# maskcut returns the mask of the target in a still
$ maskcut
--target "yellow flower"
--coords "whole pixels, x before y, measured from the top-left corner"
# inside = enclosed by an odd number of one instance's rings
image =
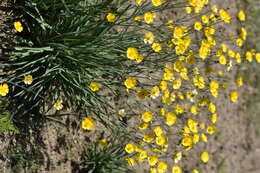
[[[164,0],[152,0],[152,4],[155,6],[159,6],[162,5],[163,1]]]
[[[160,161],[162,162],[159,162],[157,167],[158,173],[165,173],[167,170],[168,166],[166,162]]]
[[[82,124],[82,128],[85,130],[92,130],[94,128],[95,124],[94,120],[90,117],[87,117],[83,119]]]
[[[188,119],[188,122],[187,123],[189,128],[191,132],[196,133],[198,132],[198,126],[196,125],[198,125],[197,121],[192,119]]]
[[[207,137],[203,132],[201,135],[201,138],[203,142],[207,142],[208,140],[207,141]]]
[[[63,107],[63,103],[62,105],[63,101],[61,100],[59,100],[55,102],[54,107],[56,110],[61,110]]]
[[[149,123],[148,123],[143,122],[139,124],[138,128],[141,130],[145,130],[149,127]]]
[[[143,121],[146,122],[146,123],[151,121],[153,116],[152,113],[153,112],[147,111],[143,113],[142,116]]]
[[[197,115],[199,110],[199,108],[193,105],[192,107],[191,105],[190,111],[193,115]]]
[[[201,19],[204,24],[208,24],[209,23],[209,19],[208,16],[204,15],[201,17]]]
[[[173,34],[173,37],[176,38],[181,38],[185,35],[187,31],[187,27],[182,26],[179,26],[175,27]]]
[[[170,95],[170,101],[173,102],[175,101],[176,97],[175,93],[173,91]]]
[[[182,158],[182,152],[177,152],[173,155],[172,159],[173,159],[175,163],[178,163]]]
[[[212,5],[211,7],[211,11],[215,13],[218,13],[218,9],[216,5]]]
[[[223,43],[221,45],[221,50],[224,52],[228,51],[227,50],[227,45]]]
[[[240,38],[239,37],[236,41],[236,45],[240,47],[243,46],[244,41]]]
[[[124,109],[120,109],[118,112],[119,119],[122,120],[122,118],[124,118],[126,114]]]
[[[153,43],[152,45],[152,49],[156,52],[160,52],[162,49],[161,44],[159,43]]]
[[[165,91],[168,87],[168,86],[167,82],[163,80],[164,81],[161,81],[159,86],[162,91]]]
[[[141,5],[145,0],[135,0],[135,1],[137,5]]]
[[[150,166],[155,166],[157,164],[158,160],[158,156],[154,155],[153,156],[149,156],[148,158],[148,162]]]
[[[210,89],[212,96],[217,97],[218,95],[219,83],[218,85],[217,81],[214,81],[214,80],[210,82]]]
[[[116,21],[116,15],[112,13],[108,13],[106,17],[108,22],[111,22],[112,23]]]
[[[140,153],[141,152],[144,150],[140,147],[142,147],[142,143],[140,141],[139,145],[136,145],[135,147],[135,151]]]
[[[173,29],[174,27],[174,20],[170,20],[172,19],[168,20],[167,24],[168,28],[169,28]]]
[[[166,145],[167,141],[167,138],[162,135],[161,136],[157,136],[156,139],[156,144],[160,146],[162,146]]]
[[[170,94],[169,90],[167,88],[164,92],[163,96],[162,97],[163,104],[164,103],[169,105],[171,101]]]
[[[238,17],[238,19],[242,22],[244,22],[246,20],[246,16],[243,10],[240,10],[237,17]]]
[[[198,133],[197,133],[193,135],[193,143],[195,144],[199,142],[199,137],[200,137]]]
[[[199,102],[199,106],[206,106],[209,102],[209,98],[207,97],[203,97]]]
[[[162,130],[160,126],[157,126],[154,128],[154,132],[156,136],[161,136],[163,133],[163,128]]]
[[[100,90],[101,86],[99,83],[95,82],[91,82],[89,86],[90,89],[95,92]]]
[[[135,160],[132,158],[127,158],[124,160],[126,160],[129,166],[134,166],[135,164]]]
[[[150,173],[157,173],[157,169],[155,168],[150,168]]]
[[[201,158],[202,162],[207,163],[209,160],[209,156],[208,152],[204,152],[201,154]]]
[[[154,140],[154,136],[153,132],[148,132],[150,133],[145,133],[143,139],[144,142],[150,143]]]
[[[169,126],[171,126],[175,123],[176,119],[176,115],[174,113],[168,112],[166,115],[166,124]]]
[[[168,68],[167,70],[167,67],[164,71],[163,76],[163,80],[172,80],[174,78],[174,74],[172,70]]]
[[[194,139],[190,136],[185,136],[182,140],[182,145],[186,147],[192,146],[193,140]]]
[[[236,81],[238,87],[241,87],[243,84],[243,77],[241,76],[237,78]]]
[[[246,28],[242,27],[241,30],[241,34],[240,35],[243,40],[246,40],[247,36],[247,32]]]
[[[222,20],[226,23],[230,23],[231,19],[231,18],[230,14],[223,9],[220,9],[219,11],[219,15],[221,19]]]
[[[172,167],[172,173],[182,173],[182,171],[181,167],[180,167],[176,165]]]
[[[222,54],[219,58],[219,63],[222,65],[226,65],[227,61],[226,63],[226,57],[223,55]]]
[[[150,94],[150,95],[152,99],[156,99],[160,94],[160,91],[158,86],[155,86],[151,89]]]
[[[209,53],[210,53],[210,46],[207,41],[208,40],[202,40],[201,45],[199,50],[199,54],[200,58],[205,59],[207,58]]]
[[[195,170],[194,168],[193,173],[199,173],[199,172],[196,168]]]
[[[135,16],[134,19],[136,21],[141,21],[142,17],[140,16]]]
[[[181,105],[177,104],[175,108],[175,110],[176,114],[180,114],[184,112],[184,107]]]
[[[152,44],[154,41],[154,36],[152,32],[148,32],[146,33],[145,34],[144,39],[144,43],[146,44],[149,43],[147,44]]]
[[[137,59],[139,55],[138,50],[137,48],[129,47],[127,50],[127,57],[131,60],[133,60]]]
[[[0,84],[0,95],[2,96],[6,96],[8,94],[9,90],[9,88],[7,84],[5,82],[4,84]]]
[[[104,139],[100,140],[98,140],[98,142],[101,146],[105,148],[106,147],[108,146],[108,141]]]
[[[213,125],[209,125],[207,128],[207,133],[211,135],[215,133],[216,129],[217,128]]]
[[[179,72],[185,71],[185,69],[184,71],[185,67],[182,62],[183,61],[176,61],[173,66],[173,67],[175,71],[181,73]]]
[[[188,136],[190,132],[190,128],[189,130],[188,126],[185,125],[183,128],[182,132],[183,136]]]
[[[126,144],[125,149],[126,152],[130,154],[134,152],[135,150],[135,146],[133,145],[135,144],[130,143]]]
[[[217,19],[214,13],[213,15],[211,12],[210,16],[210,20],[215,23],[216,21],[217,23]]]
[[[129,77],[124,81],[124,85],[128,88],[126,89],[135,89],[136,85],[137,82],[135,78],[131,77]]]
[[[205,128],[205,124],[203,123],[202,123],[198,126],[202,129],[204,129]]]
[[[230,56],[232,58],[236,57],[235,56],[235,52],[233,50],[229,49],[228,52],[228,56]]]
[[[202,28],[202,23],[200,21],[196,21],[194,24],[194,29],[198,31],[200,31]]]
[[[136,157],[136,159],[139,163],[143,163],[144,161],[141,157],[139,153]]]
[[[187,14],[190,14],[192,12],[192,8],[190,7],[186,7],[185,9]]]
[[[23,31],[23,27],[20,21],[16,21],[15,23],[14,21],[14,26],[16,31],[21,32]]]
[[[180,100],[184,100],[184,95],[180,92],[178,92],[178,96]]]
[[[142,160],[146,158],[147,158],[147,151],[146,150],[142,150],[139,154],[139,158]]]
[[[23,82],[28,85],[29,85],[33,82],[33,78],[32,75],[25,75],[24,78]]]
[[[211,121],[213,124],[216,123],[217,119],[217,114],[215,112],[213,115],[212,113],[211,120]]]
[[[257,63],[260,63],[260,53],[256,53],[255,56],[255,60],[256,58]]]
[[[194,85],[198,87],[200,89],[201,89],[205,88],[205,84],[204,79],[202,76],[195,76],[193,79],[193,81]]]
[[[216,107],[214,103],[210,102],[208,106],[208,108],[209,112],[214,113],[215,113],[216,109]]]
[[[187,72],[181,72],[180,74],[181,78],[185,80],[189,80],[189,76],[188,76]]]
[[[239,63],[243,62],[242,61],[240,53],[238,53],[240,52],[236,53],[235,58],[236,58],[236,62]]]
[[[238,91],[236,90],[234,91],[232,91],[230,95],[230,100],[233,102],[237,102],[238,98]]]
[[[148,12],[144,14],[144,19],[147,24],[149,24],[153,22],[154,22],[154,20],[156,16],[157,15],[153,12]]]
[[[227,83],[223,83],[222,86],[225,90],[228,86],[228,84]]]
[[[142,55],[138,54],[137,58],[136,56],[136,61],[139,63],[143,61],[144,57]]]
[[[160,114],[158,115],[162,116],[165,116],[165,109],[163,108],[160,109]]]
[[[180,78],[178,79],[173,80],[173,86],[171,86],[175,89],[179,89],[181,87],[182,81]]]
[[[199,75],[200,73],[200,71],[198,67],[194,67],[193,71],[192,69],[194,75]]]
[[[246,54],[246,58],[248,62],[252,62],[253,60],[253,53],[249,51],[247,51]]]
[[[139,90],[137,94],[138,98],[143,99],[143,100],[147,98],[149,96],[149,92],[147,90],[143,89],[142,89],[140,90]]]
[[[214,47],[216,44],[216,40],[210,35],[213,35],[215,32],[215,28],[211,27],[205,27],[204,31],[205,33],[206,38],[207,36],[207,45],[210,47]]]

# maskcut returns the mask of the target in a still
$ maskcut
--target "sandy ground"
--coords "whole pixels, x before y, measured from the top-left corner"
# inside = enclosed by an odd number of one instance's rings
[[[213,153],[211,160],[207,165],[203,167],[204,173],[260,173],[260,136],[257,135],[255,129],[256,124],[253,123],[248,112],[247,105],[244,101],[248,99],[248,93],[256,89],[245,86],[240,92],[242,97],[238,103],[232,104],[224,98],[223,98],[217,102],[219,118],[217,123],[218,129],[217,133],[209,139],[209,142],[205,146],[207,150]],[[60,121],[63,123],[52,122],[48,122],[42,127],[41,131],[29,131],[26,137],[30,136],[31,145],[26,148],[35,150],[34,151],[35,158],[40,158],[40,162],[31,161],[33,166],[33,168],[21,170],[17,169],[18,172],[39,172],[62,173],[67,173],[74,172],[73,167],[75,162],[79,161],[79,154],[82,148],[81,143],[87,137],[77,125],[78,117],[71,117],[63,117]],[[12,150],[11,145],[19,141],[8,133],[0,134],[0,172],[7,173],[12,172],[9,167],[11,162],[10,153],[7,149]],[[238,1],[234,0],[215,0],[220,7],[225,7],[228,3],[231,13],[237,13]],[[232,25],[233,29],[237,25]],[[17,149],[15,153],[20,153]]]

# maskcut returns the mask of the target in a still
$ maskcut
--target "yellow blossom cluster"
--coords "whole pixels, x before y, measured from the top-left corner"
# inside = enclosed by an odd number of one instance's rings
[[[131,60],[135,60],[145,66],[144,60],[169,57],[172,59],[159,62],[161,68],[156,69],[156,75],[147,77],[146,85],[142,85],[142,83],[138,76],[125,78],[124,83],[129,95],[135,94],[141,105],[145,105],[137,118],[134,117],[136,133],[138,137],[139,141],[132,141],[125,146],[125,151],[130,154],[126,160],[130,166],[135,166],[135,162],[142,164],[148,164],[151,173],[163,173],[171,171],[173,173],[181,173],[183,170],[179,163],[182,159],[183,154],[187,155],[194,147],[197,143],[207,143],[210,136],[216,133],[217,129],[218,109],[218,99],[222,99],[220,95],[227,95],[231,103],[238,102],[239,94],[238,88],[243,86],[243,77],[239,76],[228,84],[226,79],[231,79],[228,73],[232,70],[236,71],[236,67],[243,62],[259,63],[259,53],[252,49],[245,52],[241,49],[247,38],[247,30],[242,23],[246,21],[246,16],[244,11],[241,9],[235,17],[240,21],[242,26],[235,39],[227,40],[221,30],[232,23],[233,18],[226,9],[218,9],[216,5],[212,4],[207,0],[187,0],[187,7],[185,7],[187,16],[192,15],[189,24],[181,24],[180,19],[176,16],[178,23],[171,19],[167,21],[155,21],[155,18],[161,14],[159,12],[151,11],[145,12],[142,16],[135,16],[133,20],[135,22],[138,17],[138,22],[143,22],[149,28],[144,33],[144,46],[140,48],[130,47],[126,50],[126,57]],[[204,151],[198,156],[202,163],[206,163],[211,159],[209,151]],[[151,4],[156,7],[162,6],[164,1],[151,1]],[[164,37],[161,32],[152,31],[155,26],[163,27]],[[156,100],[156,107],[145,104],[154,100]],[[141,6],[146,1],[136,1],[137,6]],[[195,167],[192,171],[195,173],[199,173],[199,169]],[[172,156],[172,161],[165,160],[169,155]],[[141,56],[140,52],[144,52]]]

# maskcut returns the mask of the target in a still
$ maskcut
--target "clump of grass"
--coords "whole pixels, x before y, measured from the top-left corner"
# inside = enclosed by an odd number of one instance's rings
[[[32,171],[38,170],[43,164],[43,157],[42,153],[35,148],[33,148],[30,150],[26,149],[27,147],[21,145],[17,145],[9,150],[9,159],[11,164],[10,168],[11,167],[12,172],[18,173],[24,170],[28,170],[29,169]]]
[[[85,148],[83,154],[82,152],[82,157],[81,161],[77,167],[76,170],[78,172],[86,172],[101,173],[105,173],[109,172],[114,173],[128,172],[132,172],[127,163],[125,159],[127,155],[124,150],[122,143],[122,141],[118,142],[112,141],[111,142],[108,146],[102,147],[97,143],[89,143],[85,144]]]
[[[100,115],[110,106],[102,95],[92,91],[88,86],[93,81],[101,83],[103,88],[111,89],[111,86],[121,85],[118,81],[123,78],[124,74],[135,69],[136,65],[127,65],[124,50],[131,45],[137,45],[137,34],[125,31],[120,32],[112,28],[116,23],[108,22],[106,18],[106,13],[111,12],[116,14],[118,23],[120,23],[120,18],[126,11],[130,7],[123,4],[127,1],[107,1],[103,0],[81,3],[84,1],[78,0],[70,0],[66,1],[58,0],[37,1],[31,0],[26,0],[22,1],[13,1],[14,12],[22,17],[15,19],[23,24],[23,31],[18,34],[16,45],[8,48],[12,49],[11,57],[2,61],[4,64],[1,76],[1,81],[7,81],[12,88],[10,93],[11,105],[16,107],[15,112],[16,117],[28,116],[40,114],[48,114],[49,110],[52,109],[56,101],[61,99],[66,104],[68,109],[84,113],[89,112],[96,113]],[[31,75],[33,79],[32,84],[28,85],[23,82],[23,78],[27,75]],[[117,8],[119,2],[121,7]]]
[[[4,100],[1,100],[0,103],[0,134],[6,131],[12,131],[17,134],[18,133],[20,132],[18,130],[12,123],[11,113],[7,111],[8,101]]]
[[[12,55],[5,63],[1,80],[11,85],[10,90],[11,105],[17,107],[14,113],[16,117],[20,117],[44,114],[50,114],[53,107],[58,111],[63,109],[63,103],[70,111],[82,114],[94,114],[105,124],[114,119],[109,117],[104,120],[103,115],[112,115],[116,112],[106,99],[117,89],[127,94],[126,103],[118,112],[119,118],[126,124],[129,119],[129,129],[136,134],[130,137],[131,141],[125,145],[125,151],[130,154],[128,160],[131,166],[136,162],[143,164],[148,162],[151,172],[167,172],[171,166],[172,172],[181,172],[182,168],[179,164],[184,156],[188,161],[194,158],[187,153],[199,143],[207,143],[209,137],[217,132],[218,98],[229,99],[231,103],[237,103],[239,96],[238,90],[243,86],[243,77],[239,76],[235,79],[230,76],[230,71],[235,70],[244,62],[252,63],[259,62],[259,54],[255,50],[241,51],[247,38],[247,31],[244,26],[245,16],[244,11],[240,11],[236,16],[231,16],[227,10],[215,7],[209,8],[208,1],[189,1],[173,3],[169,1],[165,2],[161,0],[147,1],[137,1],[134,7],[125,0],[111,1],[103,0],[83,3],[79,0],[55,1],[48,0],[39,2],[34,0],[26,0],[16,4],[16,11],[22,15],[21,22],[16,23],[18,32],[17,45],[13,48]],[[86,147],[83,162],[76,168],[81,171],[96,172],[111,172],[126,169],[122,161],[125,156],[122,143],[98,150],[96,143]],[[175,7],[177,12],[185,9],[186,13],[181,16],[176,16],[176,22],[169,18],[165,20],[158,20],[158,16]],[[225,29],[224,24],[232,24],[233,18],[238,18],[242,26],[237,34],[223,32]],[[93,130],[97,122],[90,116],[82,120],[82,128],[88,131]],[[198,157],[203,164],[210,161],[210,152],[205,149]],[[1,94],[5,96],[8,92],[6,85],[1,85]],[[195,168],[186,168],[191,171],[198,172]],[[180,165],[189,167],[188,162]],[[167,157],[172,157],[172,161],[168,162]]]

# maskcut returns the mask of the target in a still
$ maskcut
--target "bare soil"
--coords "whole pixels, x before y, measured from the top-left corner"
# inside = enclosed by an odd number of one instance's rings
[[[246,101],[252,90],[258,90],[255,88],[245,86],[240,92],[241,96],[238,103],[232,105],[227,98],[222,98],[217,102],[219,118],[217,124],[218,128],[216,135],[210,138],[208,143],[204,147],[213,154],[211,160],[208,164],[203,167],[203,172],[212,173],[260,173],[260,138],[256,133],[255,128],[257,128],[250,117],[247,106]],[[36,158],[40,158],[42,162],[32,162],[32,168],[28,169],[17,169],[18,172],[31,172],[66,173],[74,172],[75,163],[79,161],[82,148],[82,143],[87,140],[88,136],[95,136],[95,134],[89,134],[81,130],[78,126],[80,117],[74,116],[65,116],[59,119],[59,123],[55,121],[47,121],[40,130],[36,132],[30,131],[25,135],[30,137],[30,145],[28,145],[27,150],[34,149]],[[8,132],[0,135],[0,172],[7,173],[15,171],[10,168],[11,160],[10,155],[14,152],[11,144],[17,143],[19,141],[13,135]],[[218,6],[224,8],[228,6],[233,16],[237,13],[237,8],[242,5],[236,0],[215,0]],[[237,25],[235,23],[229,30],[236,30]],[[3,13],[0,9],[0,16],[4,16]],[[2,23],[3,18],[1,17],[0,24]],[[1,6],[3,6],[3,0]]]

